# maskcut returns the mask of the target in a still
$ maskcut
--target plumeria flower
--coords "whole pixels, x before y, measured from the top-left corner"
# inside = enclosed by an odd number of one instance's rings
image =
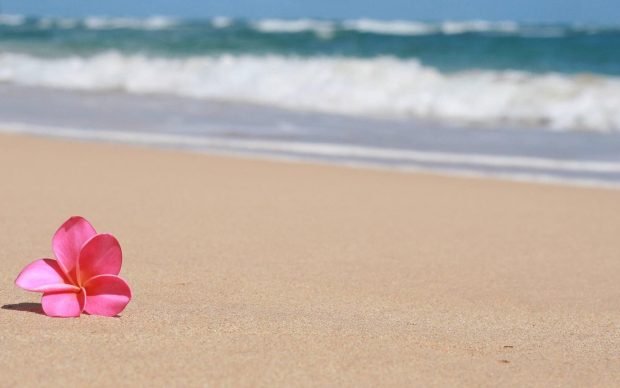
[[[97,234],[92,225],[82,217],[71,217],[56,231],[52,241],[52,247],[57,260],[47,258],[36,260],[24,268],[15,281],[16,285],[26,290],[43,293],[42,300],[42,308],[46,315],[56,317],[78,317],[83,312],[93,315],[114,316],[121,313],[132,297],[129,285],[118,276],[122,263],[122,250],[115,237],[109,234]]]

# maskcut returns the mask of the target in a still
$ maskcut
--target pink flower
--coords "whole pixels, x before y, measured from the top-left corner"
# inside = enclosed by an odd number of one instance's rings
[[[71,217],[56,232],[52,241],[52,247],[57,260],[45,258],[34,261],[23,269],[15,281],[16,285],[26,290],[43,293],[42,300],[43,311],[49,316],[58,317],[78,317],[84,311],[91,315],[114,316],[120,313],[131,300],[131,291],[129,285],[118,275],[121,269],[122,261],[121,247],[115,237],[109,234],[98,234],[89,222],[81,217]]]

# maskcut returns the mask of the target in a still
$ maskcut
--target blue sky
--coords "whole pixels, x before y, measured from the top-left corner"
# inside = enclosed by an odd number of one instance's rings
[[[429,19],[433,20],[456,19],[476,19],[499,20],[592,22],[620,24],[620,0],[59,0],[0,0],[4,12],[25,14],[74,16],[95,15],[125,16],[170,15],[186,17],[205,17],[219,15],[254,18],[271,17],[293,18],[302,17],[347,18],[372,17],[382,19]]]

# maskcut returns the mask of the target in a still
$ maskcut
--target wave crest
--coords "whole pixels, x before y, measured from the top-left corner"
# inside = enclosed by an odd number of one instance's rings
[[[338,20],[305,18],[297,19],[285,19],[271,18],[251,20],[219,16],[208,19],[183,19],[156,15],[143,18],[96,16],[88,16],[84,18],[50,17],[29,17],[17,14],[0,14],[0,26],[9,27],[17,27],[29,25],[44,29],[78,29],[101,30],[126,29],[133,30],[166,30],[181,26],[210,26],[217,29],[233,28],[248,28],[260,33],[294,34],[298,33],[311,32],[322,38],[329,38],[340,32],[355,32],[360,33],[398,36],[455,35],[472,33],[485,34],[499,34],[513,36],[554,38],[567,36],[571,34],[582,34],[591,35],[615,33],[620,32],[620,25],[585,24],[581,23],[569,24],[521,23],[513,21],[461,20],[427,21],[403,20],[383,20],[367,18]]]
[[[310,19],[263,19],[251,23],[252,27],[260,32],[267,33],[290,33],[313,32],[320,36],[328,37],[341,30],[375,34],[394,35],[409,35],[414,36],[418,35],[441,34],[449,35],[476,32],[490,32],[513,33],[520,31],[518,23],[509,21],[492,22],[482,20],[460,21],[427,22],[400,20],[394,20],[386,21],[374,19],[362,19],[346,20],[338,22],[334,21]]]
[[[384,117],[436,119],[460,123],[483,125],[511,124],[575,130],[620,131],[620,78],[586,75],[537,74],[515,71],[471,71],[445,74],[416,60],[402,60],[388,57],[369,59],[323,57],[303,58],[276,56],[239,56],[227,55],[184,58],[154,58],[110,52],[90,57],[42,58],[10,53],[0,54],[0,81],[24,85],[93,91],[114,90],[137,94],[158,93],[189,97],[266,104],[292,109]]]

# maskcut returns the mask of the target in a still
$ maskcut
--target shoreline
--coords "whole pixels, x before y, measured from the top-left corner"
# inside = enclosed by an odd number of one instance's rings
[[[145,385],[150,381],[171,385],[288,386],[292,385],[489,386],[614,386],[620,378],[617,348],[620,343],[620,246],[616,243],[620,222],[620,192],[610,190],[471,179],[225,157],[178,151],[0,134],[0,265],[0,336],[4,339],[0,363],[7,372],[3,385],[37,386],[43,378],[58,385],[87,383],[98,386]],[[116,234],[125,253],[122,275],[131,284],[135,297],[119,318],[50,319],[37,313],[38,295],[14,288],[13,279],[26,263],[51,254],[50,235],[69,215],[85,215],[99,231]]]
[[[608,161],[583,161],[529,157],[433,152],[402,149],[389,149],[340,144],[281,141],[276,140],[242,139],[161,133],[124,132],[113,130],[81,129],[65,128],[15,123],[0,125],[0,134],[23,136],[34,136],[43,138],[91,143],[116,144],[154,149],[166,149],[220,156],[236,157],[246,159],[345,167],[453,177],[497,180],[501,181],[610,189],[620,190],[620,181],[591,178],[557,176],[558,172],[620,175],[620,162]],[[518,172],[510,172],[510,168],[516,168]]]

